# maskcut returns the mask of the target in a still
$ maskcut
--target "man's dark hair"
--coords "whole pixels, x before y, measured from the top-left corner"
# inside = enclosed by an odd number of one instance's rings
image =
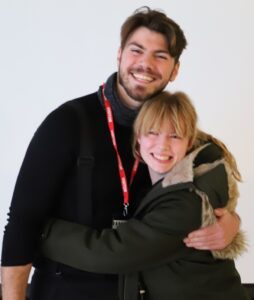
[[[131,16],[126,19],[121,28],[121,48],[124,48],[129,37],[134,31],[140,27],[145,27],[153,31],[160,33],[165,37],[168,44],[168,50],[171,55],[177,63],[182,52],[186,48],[187,42],[183,32],[179,25],[174,21],[166,16],[166,14],[158,10],[151,10],[148,6],[144,6],[134,11],[134,12]]]

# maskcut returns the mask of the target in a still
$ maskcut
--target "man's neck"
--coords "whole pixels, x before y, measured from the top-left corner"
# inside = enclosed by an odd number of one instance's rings
[[[137,101],[136,101],[129,96],[121,85],[119,83],[117,78],[116,86],[119,99],[125,106],[129,108],[134,110],[138,109],[141,105],[141,102]]]
[[[117,90],[117,73],[113,73],[107,80],[105,86],[105,94],[111,104],[115,120],[119,124],[127,127],[132,126],[134,120],[137,114],[138,109],[130,108],[130,107],[126,105],[124,101],[120,100],[119,94]],[[102,96],[100,91],[99,95],[101,95],[100,100],[101,101],[103,106],[104,106]]]

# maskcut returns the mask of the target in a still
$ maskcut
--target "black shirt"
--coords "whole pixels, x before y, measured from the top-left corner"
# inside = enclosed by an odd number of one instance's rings
[[[77,222],[77,187],[76,162],[79,151],[80,131],[78,118],[74,111],[64,103],[51,113],[43,122],[35,133],[28,148],[18,176],[10,208],[8,223],[4,234],[2,254],[2,266],[9,266],[22,265],[36,261],[38,242],[42,226],[49,217],[56,216],[70,221]],[[123,207],[123,200],[116,156],[111,140],[104,109],[100,100],[99,93],[95,93],[72,101],[81,101],[89,117],[89,122],[92,128],[94,155],[94,165],[92,185],[93,213],[92,226],[97,229],[111,227],[113,215],[121,214]],[[128,180],[129,179],[134,161],[131,148],[132,124],[119,124],[122,113],[118,111],[118,116],[115,122],[115,132],[119,151]],[[141,191],[151,184],[146,167],[141,163],[130,190],[130,217],[136,202],[141,198]],[[99,290],[105,280],[105,275],[96,275],[85,272],[89,289],[91,279]],[[115,75],[106,83],[112,90]],[[113,94],[109,90],[107,96],[112,102]],[[120,109],[113,106],[113,114]],[[115,287],[117,290],[117,280],[114,276]],[[81,284],[86,286],[86,281]],[[85,218],[82,223],[86,224]]]

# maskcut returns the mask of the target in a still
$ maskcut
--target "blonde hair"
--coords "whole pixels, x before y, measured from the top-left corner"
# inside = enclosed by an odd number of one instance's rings
[[[143,104],[137,117],[134,123],[133,150],[134,156],[142,160],[139,149],[138,137],[141,135],[147,135],[151,129],[152,130],[159,131],[160,128],[165,121],[170,121],[175,130],[177,135],[181,137],[187,137],[189,140],[190,151],[207,142],[212,142],[221,148],[225,159],[228,163],[236,180],[241,181],[241,176],[236,163],[235,159],[224,143],[211,135],[204,132],[198,129],[197,124],[198,119],[196,111],[190,99],[185,93],[181,92],[169,93],[171,92],[164,91],[155,97],[147,101]]]

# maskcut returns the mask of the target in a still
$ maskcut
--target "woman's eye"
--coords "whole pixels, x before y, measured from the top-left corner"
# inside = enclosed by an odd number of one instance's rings
[[[180,139],[181,137],[175,133],[174,133],[170,135],[171,138],[176,139]]]
[[[158,135],[160,133],[154,130],[151,130],[147,133],[150,135]]]

